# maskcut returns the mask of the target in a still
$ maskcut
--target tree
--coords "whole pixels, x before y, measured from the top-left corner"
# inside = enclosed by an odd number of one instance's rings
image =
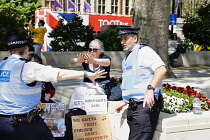
[[[103,42],[104,47],[105,51],[122,51],[122,47],[120,42],[119,39],[116,39],[118,36],[119,35],[116,29],[110,29],[104,32],[105,33],[100,33],[96,38]]]
[[[202,7],[197,11],[197,17],[190,17],[185,20],[186,23],[184,24],[183,29],[184,36],[191,41],[196,44],[202,45],[207,47],[208,46],[210,45],[210,11],[210,4],[206,5],[208,6]]]
[[[24,20],[15,18],[19,15],[19,12],[17,10],[8,8],[6,9],[5,7],[5,9],[0,11],[0,22],[1,20],[0,25],[0,51],[4,51],[7,49],[4,46],[6,45],[6,41],[9,35],[10,37],[13,34],[19,33],[23,33],[26,34],[26,30],[24,30]]]
[[[83,19],[79,16],[76,13],[74,17],[72,20],[71,20],[66,23],[68,24],[64,24],[63,19],[61,19],[59,20],[59,24],[54,28],[53,29],[51,33],[49,33],[49,37],[53,38],[53,42],[52,40],[50,44],[51,45],[53,50],[56,51],[82,51],[87,50],[88,47],[91,40],[92,41],[94,39],[93,32],[93,27],[89,25],[83,25]],[[85,43],[85,45],[80,45],[81,43]]]
[[[206,6],[210,1],[210,0],[182,0],[182,8],[183,14],[182,16],[186,18],[187,17],[192,17],[197,16],[197,10],[201,8],[199,7]]]
[[[0,51],[5,50],[6,50],[4,47],[6,42],[5,42],[8,37],[9,36],[13,34],[19,33],[23,33],[27,35],[28,35],[28,31],[24,29],[24,23],[29,21],[30,18],[31,20],[33,16],[36,9],[42,6],[41,1],[42,0],[1,0],[0,3],[0,45]],[[30,36],[29,39],[31,40]]]
[[[147,44],[155,50],[160,56],[165,63],[168,71],[167,72],[166,77],[175,77],[175,76],[169,66],[168,53],[168,39],[169,29],[168,31],[170,3],[169,0],[136,0],[135,3],[135,8],[133,22],[133,26],[135,27],[139,27],[141,28],[139,32],[139,42],[145,43]]]
[[[15,10],[19,13],[16,17],[16,19],[21,20],[23,20],[28,21],[34,17],[34,12],[39,8],[42,6],[41,0],[1,0],[0,3],[0,11],[5,9],[10,8]]]

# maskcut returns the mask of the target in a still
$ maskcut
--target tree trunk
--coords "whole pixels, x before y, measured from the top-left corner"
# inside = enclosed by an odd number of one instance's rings
[[[168,23],[169,25],[170,4],[170,0],[135,0],[135,9],[133,19],[133,26],[135,27],[139,27],[141,28],[139,32],[139,42],[144,43],[145,43],[154,49],[160,56],[165,63],[166,65],[167,70],[166,77],[169,78],[174,78],[175,76],[169,66],[168,51],[168,45],[169,27]]]

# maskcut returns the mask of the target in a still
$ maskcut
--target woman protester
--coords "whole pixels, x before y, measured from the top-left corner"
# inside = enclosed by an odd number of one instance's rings
[[[72,64],[79,66],[83,66],[84,70],[90,72],[94,72],[98,70],[103,70],[106,72],[108,72],[103,76],[107,76],[104,78],[100,78],[96,79],[96,82],[98,83],[102,83],[104,84],[109,82],[110,80],[110,68],[111,60],[109,56],[106,55],[105,56],[103,43],[99,40],[97,39],[95,39],[90,42],[88,50],[89,53],[87,54],[81,53],[77,55],[77,58],[73,58],[71,61]],[[74,104],[74,101],[77,100],[84,100],[86,95],[105,95],[105,94],[102,88],[97,84],[98,85],[94,87],[90,79],[86,77],[84,77],[83,81],[78,87],[74,89],[70,103],[69,109],[76,108],[83,108],[82,104],[81,106],[79,106]]]

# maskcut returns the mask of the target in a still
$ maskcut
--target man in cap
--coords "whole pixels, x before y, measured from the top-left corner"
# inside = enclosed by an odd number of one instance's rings
[[[40,102],[41,92],[41,85],[39,81],[53,82],[57,82],[59,80],[65,80],[70,79],[81,78],[84,76],[89,78],[95,85],[95,78],[105,78],[101,75],[107,74],[102,71],[98,71],[94,73],[88,72],[69,70],[62,69],[58,68],[54,68],[50,66],[46,66],[39,64],[35,62],[30,62],[26,60],[28,51],[28,41],[26,37],[22,34],[16,34],[9,37],[7,41],[7,48],[11,55],[5,60],[0,63],[0,139],[3,140],[54,140],[51,132],[43,121],[40,116],[40,109],[36,106],[38,106]]]
[[[165,64],[161,59],[156,53],[155,51],[145,44],[138,44],[138,30],[141,28],[126,27],[118,28],[119,32],[119,36],[123,49],[127,54],[123,60],[122,65],[122,85],[123,99],[124,101],[119,104],[116,108],[116,112],[121,112],[122,108],[129,104],[127,115],[127,121],[130,128],[129,140],[152,140],[153,135],[157,124],[160,109],[159,105],[161,104],[160,98],[162,87],[161,82],[166,72]]]
[[[37,53],[41,58],[41,49],[44,43],[44,36],[47,31],[47,30],[44,26],[45,22],[42,20],[41,19],[38,23],[39,28],[37,28],[35,29],[32,25],[32,20],[30,20],[29,23],[29,28],[33,33],[34,31],[34,44],[33,46],[36,54]]]

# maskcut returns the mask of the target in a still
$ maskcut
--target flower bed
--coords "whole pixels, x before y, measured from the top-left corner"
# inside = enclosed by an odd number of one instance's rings
[[[188,112],[192,111],[193,107],[194,98],[196,97],[200,99],[201,101],[201,108],[204,110],[209,110],[210,108],[210,100],[205,97],[204,97],[202,93],[197,93],[199,92],[195,91],[193,87],[187,86],[185,87],[187,88],[172,86],[171,85],[167,83],[168,84],[163,84],[163,103],[164,107],[163,108],[163,112],[169,113],[173,113]]]
[[[194,90],[194,88],[189,86],[189,85],[185,88],[181,87],[171,86],[171,85],[167,83],[168,84],[163,84],[163,110],[162,110],[163,112],[172,114],[172,113],[191,112],[193,108],[193,104],[194,100],[195,97],[199,98],[201,102],[201,109],[206,111],[210,110],[210,99],[207,99],[202,93],[198,93],[198,92]],[[122,78],[120,78],[112,77],[111,80],[113,80],[119,84],[120,86],[122,82]]]

